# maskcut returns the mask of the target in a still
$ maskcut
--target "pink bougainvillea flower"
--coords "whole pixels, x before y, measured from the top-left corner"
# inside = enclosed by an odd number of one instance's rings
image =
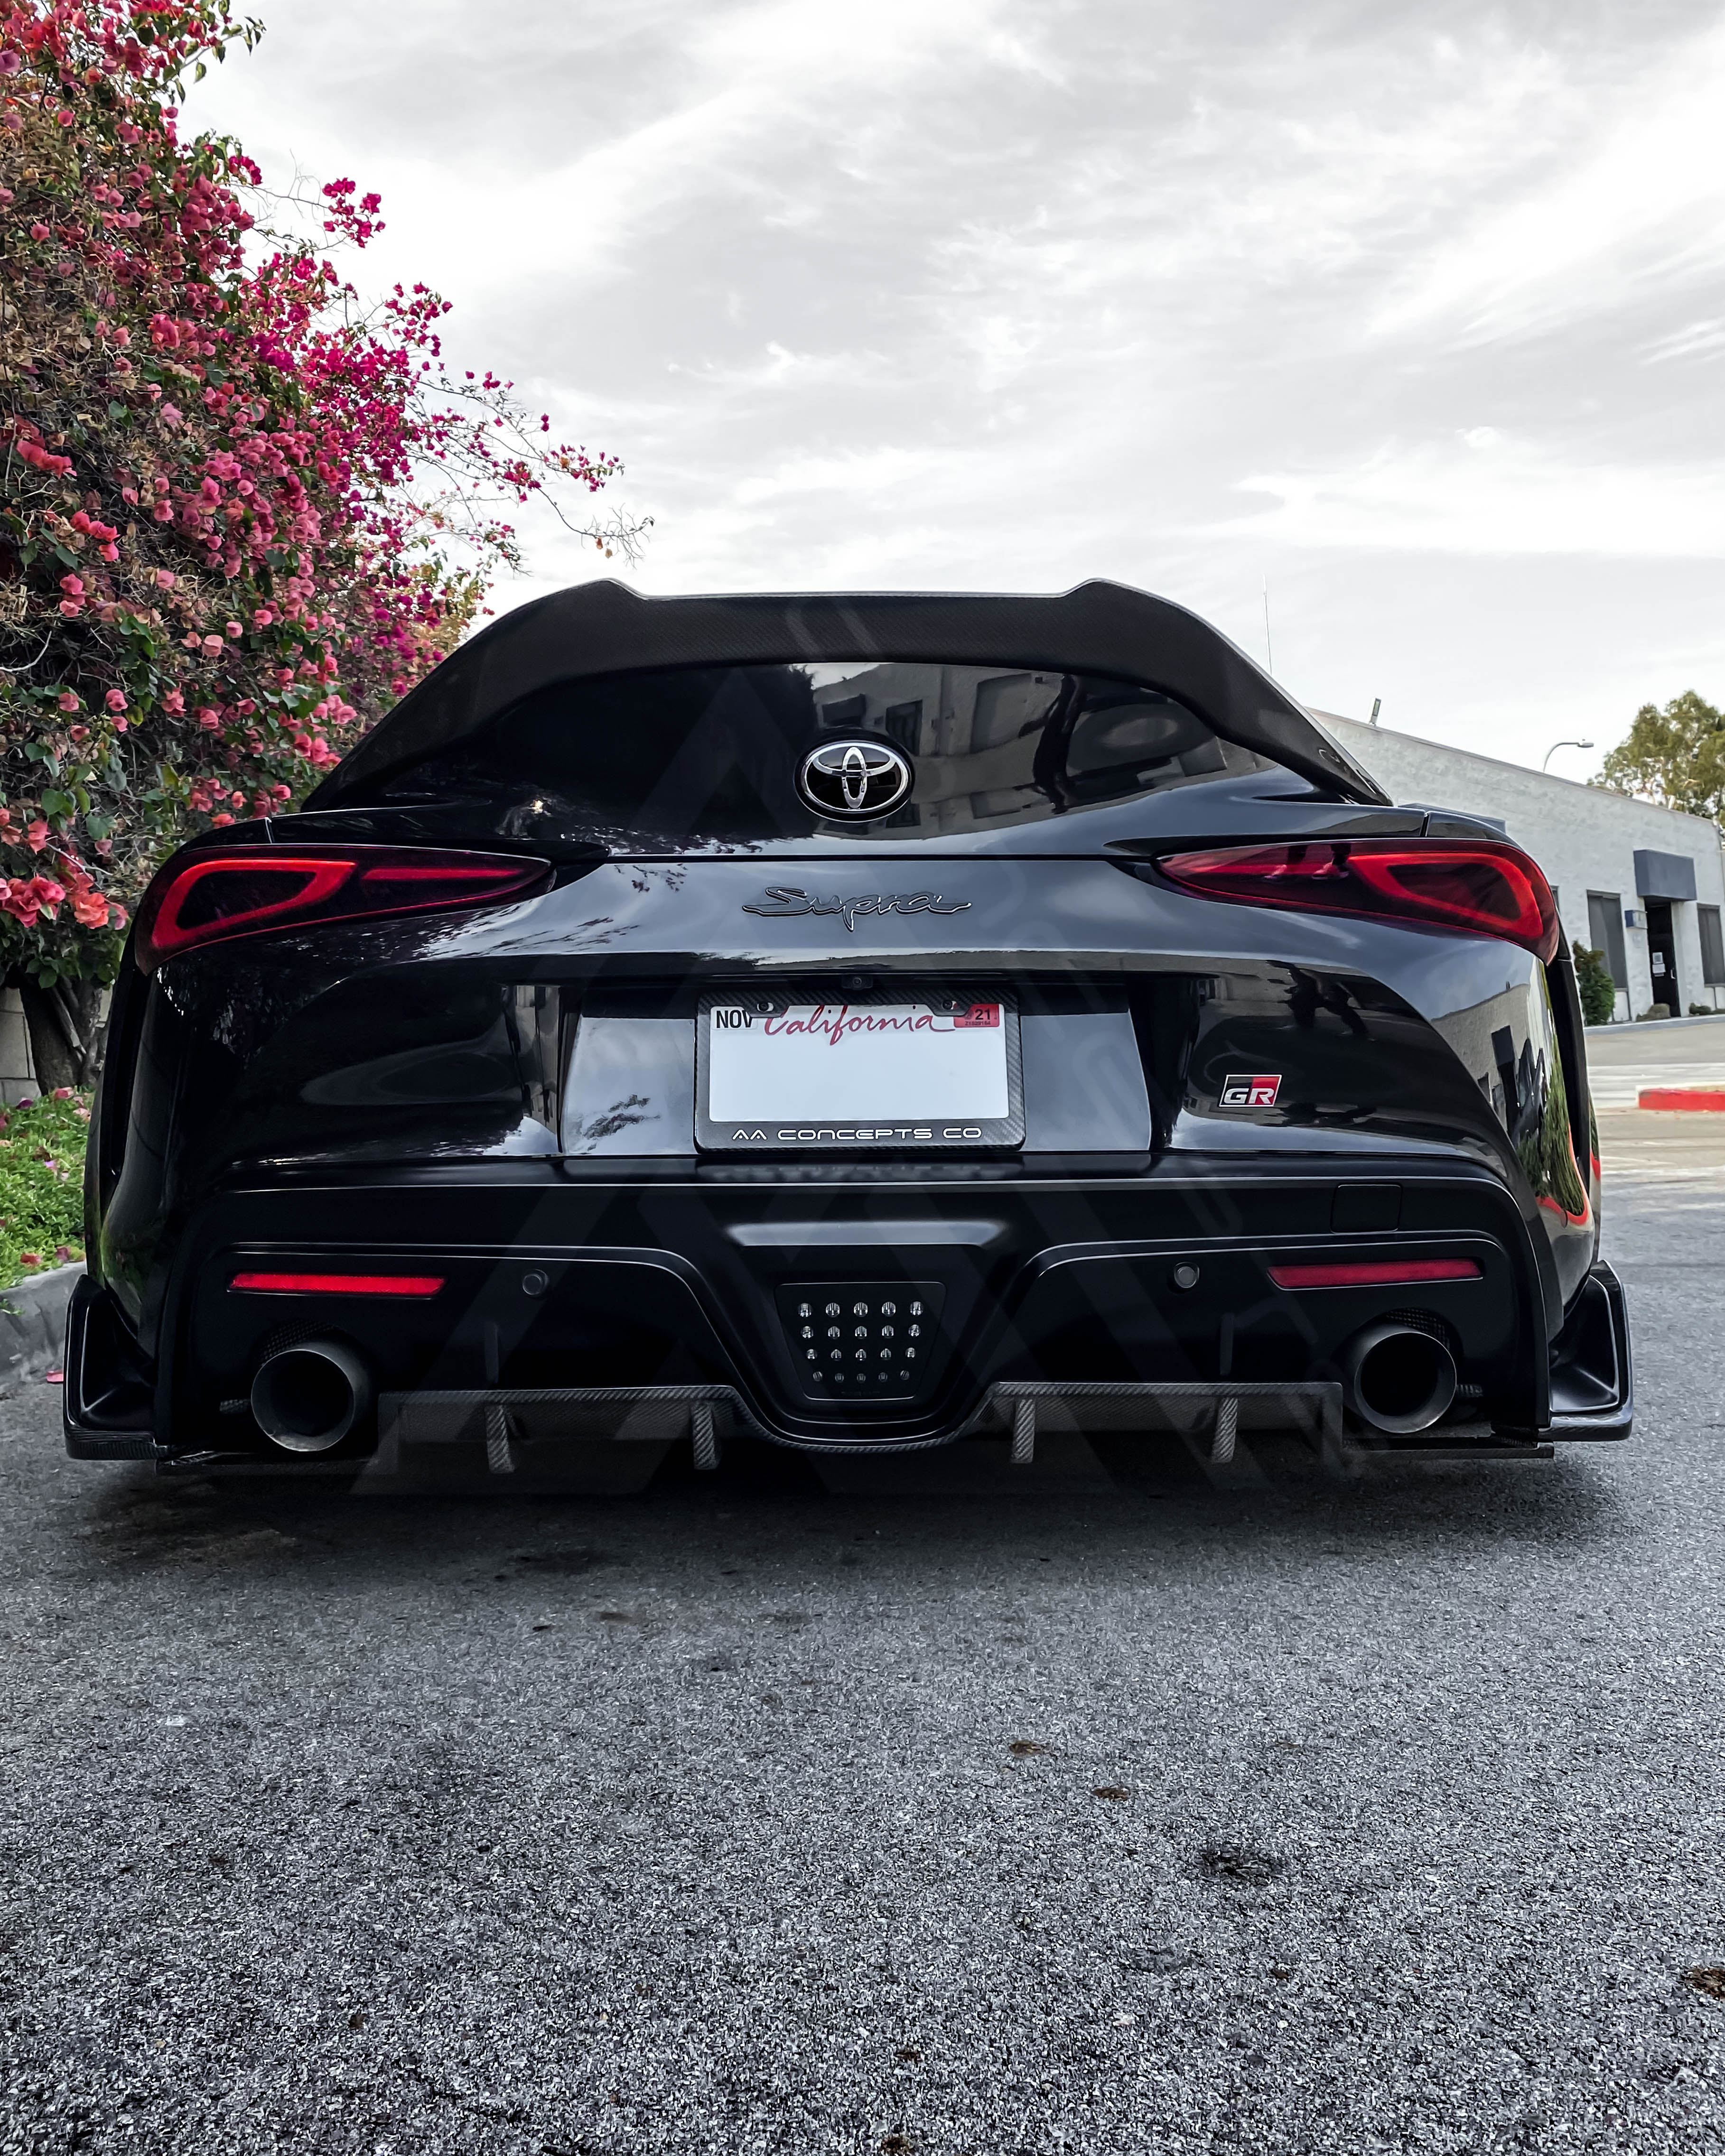
[[[233,145],[181,136],[175,85],[220,55],[237,33],[222,0],[0,0],[0,203],[24,199],[34,269],[9,286],[7,334],[26,355],[0,420],[0,510],[49,572],[25,591],[21,627],[41,644],[39,679],[77,682],[107,726],[66,725],[85,707],[74,690],[44,696],[23,677],[0,677],[0,908],[25,937],[23,956],[81,954],[64,978],[92,986],[117,953],[112,940],[165,848],[187,831],[289,806],[447,650],[481,607],[485,578],[519,556],[506,506],[568,482],[597,491],[616,465],[548,438],[549,419],[522,412],[501,376],[447,372],[438,344],[446,304],[421,285],[397,286],[372,306],[303,239],[270,229],[259,168]],[[322,193],[330,234],[361,249],[381,229],[379,198],[343,177]]]

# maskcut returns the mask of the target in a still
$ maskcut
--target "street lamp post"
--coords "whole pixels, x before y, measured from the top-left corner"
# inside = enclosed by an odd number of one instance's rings
[[[1554,743],[1546,752],[1541,766],[1543,774],[1548,771],[1550,757],[1560,748],[1572,747],[1589,750],[1594,745],[1590,740],[1567,740]]]

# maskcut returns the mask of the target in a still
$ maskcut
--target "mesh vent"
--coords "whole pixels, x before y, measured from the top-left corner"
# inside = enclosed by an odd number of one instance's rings
[[[330,1329],[328,1325],[302,1321],[280,1328],[268,1336],[259,1350],[254,1368],[259,1366],[271,1356],[312,1340],[327,1337]]]
[[[1450,1326],[1437,1314],[1428,1311],[1402,1309],[1385,1312],[1382,1322],[1401,1325],[1417,1331],[1440,1342],[1449,1349],[1459,1368],[1462,1361],[1458,1338]]]

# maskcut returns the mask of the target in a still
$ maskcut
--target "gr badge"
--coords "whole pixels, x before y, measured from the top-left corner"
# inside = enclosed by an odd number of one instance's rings
[[[1220,1096],[1220,1105],[1230,1107],[1269,1106],[1276,1105],[1281,1081],[1281,1074],[1258,1074],[1255,1075],[1229,1075],[1224,1079]]]

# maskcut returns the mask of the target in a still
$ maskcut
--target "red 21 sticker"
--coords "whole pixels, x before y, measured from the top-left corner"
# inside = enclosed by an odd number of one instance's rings
[[[1000,1025],[1000,1006],[995,1003],[978,1003],[972,1005],[968,1010],[953,1014],[952,1024],[955,1029],[994,1029]]]
[[[1229,1075],[1224,1079],[1220,1097],[1221,1105],[1235,1107],[1272,1106],[1276,1104],[1281,1080],[1281,1074],[1258,1074],[1255,1075]]]

